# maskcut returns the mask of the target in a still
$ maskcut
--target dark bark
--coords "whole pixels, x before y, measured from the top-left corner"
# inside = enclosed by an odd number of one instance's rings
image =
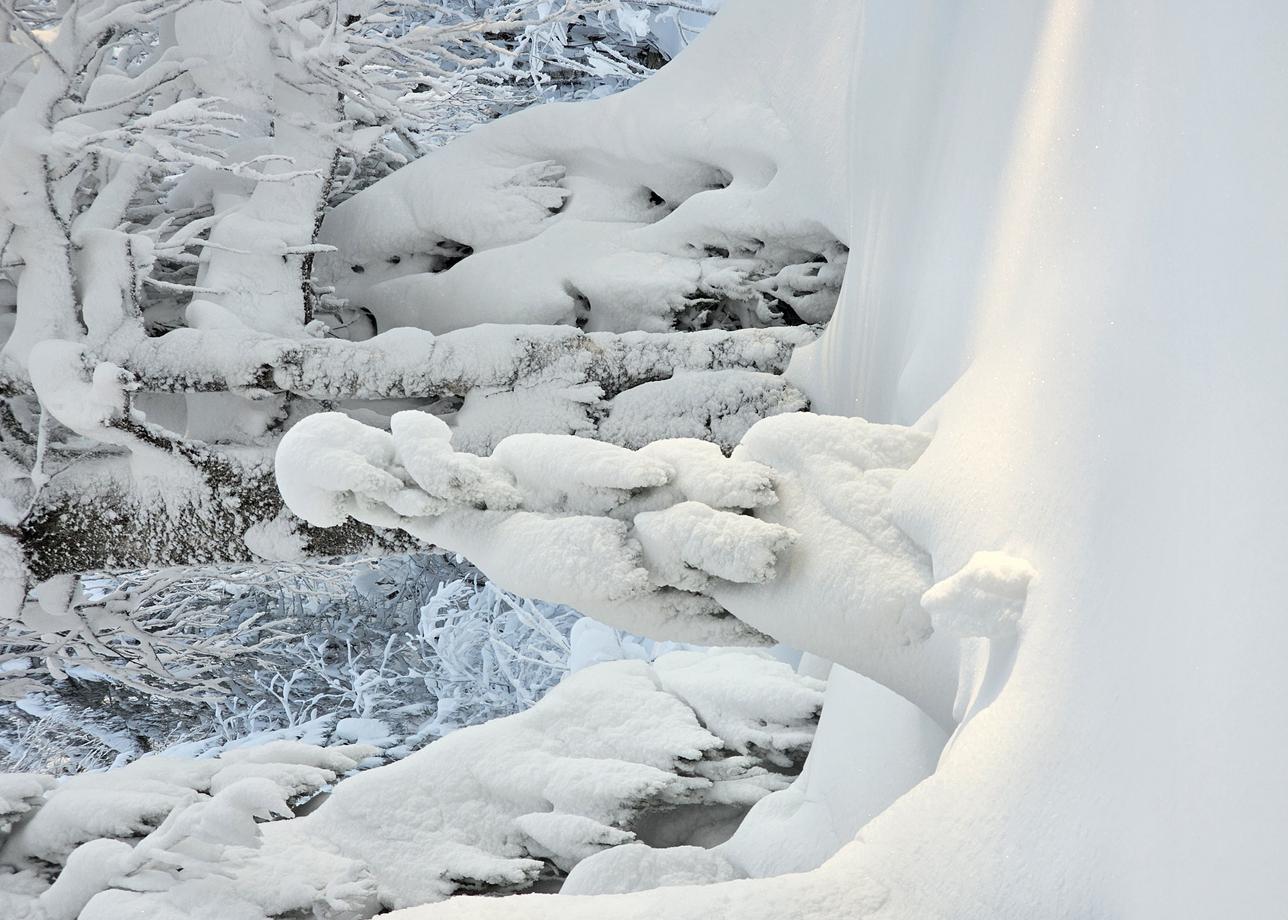
[[[271,457],[263,455],[247,459],[209,454],[199,464],[201,479],[186,489],[159,494],[132,477],[129,457],[123,454],[77,464],[59,474],[45,487],[32,511],[16,529],[28,569],[36,582],[60,574],[248,561],[254,558],[243,537],[254,524],[274,519],[284,508],[272,475]],[[356,521],[337,528],[319,529],[297,521],[307,556],[326,557],[362,552],[374,545],[390,552],[409,550],[414,542],[402,534],[380,533]]]

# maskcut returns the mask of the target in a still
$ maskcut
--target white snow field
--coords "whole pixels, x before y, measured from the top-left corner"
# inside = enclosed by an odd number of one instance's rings
[[[839,239],[851,250],[839,304],[823,340],[799,351],[789,375],[818,412],[860,417],[922,440],[900,463],[846,464],[870,426],[826,437],[831,459],[812,477],[809,430],[842,423],[808,417],[754,427],[732,461],[766,465],[777,503],[734,504],[797,536],[763,530],[757,578],[734,578],[709,566],[720,532],[702,535],[696,507],[666,522],[681,558],[656,558],[639,517],[688,507],[676,501],[624,517],[616,489],[666,489],[676,476],[643,454],[608,467],[624,478],[586,476],[555,510],[502,512],[486,535],[448,513],[424,533],[461,546],[504,584],[515,554],[567,546],[573,531],[621,565],[593,569],[627,591],[599,599],[571,576],[564,597],[600,610],[662,589],[716,599],[716,607],[675,612],[675,622],[722,622],[721,608],[767,634],[876,678],[917,702],[955,737],[931,775],[872,818],[865,791],[897,730],[916,736],[907,716],[862,737],[874,691],[856,677],[829,688],[828,715],[793,802],[757,809],[735,838],[742,865],[777,878],[730,880],[732,858],[719,851],[687,862],[634,848],[593,858],[573,873],[569,891],[611,891],[709,879],[713,884],[592,897],[463,898],[394,915],[410,918],[954,918],[1257,918],[1283,916],[1288,880],[1280,865],[1288,810],[1282,652],[1288,641],[1288,492],[1281,463],[1288,450],[1288,258],[1288,57],[1288,7],[1274,2],[1003,0],[987,3],[732,0],[696,45],[647,84],[609,100],[529,111],[490,126],[402,171],[339,209],[323,231],[356,264],[445,236],[481,250],[447,274],[411,274],[349,291],[388,317],[441,331],[539,305],[550,322],[590,300],[589,328],[615,329],[620,310],[637,310],[622,263],[647,259],[651,305],[700,260],[678,250],[700,230],[735,242],[787,238],[803,249]],[[930,588],[929,610],[873,600],[888,566],[863,567],[818,538],[825,523],[857,540],[876,536],[879,522],[908,595]],[[482,214],[475,194],[497,169],[531,169],[532,182]],[[367,514],[395,514],[398,483],[381,480],[383,507],[353,492]],[[663,635],[673,623],[618,608],[619,619]],[[767,611],[779,578],[788,578],[790,606]],[[651,222],[643,206],[659,197],[670,215]],[[546,209],[564,192],[572,198],[557,220]]]

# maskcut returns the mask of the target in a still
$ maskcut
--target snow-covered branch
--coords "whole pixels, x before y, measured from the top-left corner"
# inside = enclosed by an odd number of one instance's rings
[[[557,379],[565,386],[595,385],[605,399],[640,385],[688,371],[739,369],[774,374],[783,372],[795,348],[816,338],[817,328],[795,327],[730,331],[715,330],[689,335],[658,333],[583,333],[569,326],[484,326],[436,336],[420,330],[398,329],[358,343],[332,338],[282,339],[233,328],[177,330],[118,350],[106,347],[102,356],[132,370],[141,389],[156,392],[229,391],[285,392],[322,399],[358,399],[465,397],[478,390],[509,389]]]
[[[459,551],[506,589],[567,604],[597,618],[647,636],[710,644],[755,644],[769,637],[828,656],[899,691],[945,725],[950,724],[956,678],[956,637],[934,633],[920,599],[931,583],[929,558],[892,522],[891,489],[926,447],[929,437],[912,429],[792,412],[753,424],[729,458],[710,442],[680,438],[654,441],[635,451],[574,436],[527,434],[506,437],[487,458],[455,451],[448,426],[430,414],[408,411],[393,415],[390,432],[368,427],[335,412],[311,416],[287,432],[277,452],[277,479],[288,508],[317,527],[334,526],[352,518],[381,528],[397,528],[425,542]],[[832,498],[838,488],[847,489],[847,501]]]

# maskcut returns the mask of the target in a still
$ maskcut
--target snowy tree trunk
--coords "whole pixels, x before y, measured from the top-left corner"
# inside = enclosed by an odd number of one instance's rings
[[[286,392],[322,399],[432,399],[492,390],[501,395],[556,380],[563,389],[589,387],[611,400],[644,384],[670,378],[678,371],[752,369],[751,380],[776,385],[796,344],[813,339],[814,331],[806,328],[672,334],[585,334],[571,328],[518,327],[505,336],[498,329],[470,330],[438,337],[410,330],[358,344],[331,339],[296,341],[180,330],[159,338],[142,338],[126,351],[145,372],[140,380],[123,368],[112,382],[103,364],[77,346],[41,349],[35,389],[58,420],[116,453],[57,469],[12,531],[32,576],[39,580],[61,573],[254,559],[246,537],[278,520],[284,509],[272,476],[271,447],[221,447],[192,441],[143,420],[129,406],[131,390]],[[325,556],[357,551],[376,540],[386,547],[410,546],[410,538],[375,534],[369,526],[352,523],[333,532],[283,520],[278,525],[297,555]],[[659,431],[670,421],[664,410]]]
[[[52,127],[50,112],[56,103],[67,96],[69,88],[61,70],[46,65],[33,78],[16,106],[0,117],[0,158],[6,175],[0,185],[0,244],[0,261],[19,264],[17,283],[18,311],[13,331],[4,347],[2,363],[6,375],[23,379],[28,355],[35,342],[50,337],[75,338],[84,332],[77,314],[72,272],[70,226],[61,213],[57,184],[46,152]]]
[[[92,470],[72,469],[64,476],[55,476],[14,532],[33,580],[40,581],[62,574],[256,560],[248,542],[267,552],[275,546],[284,558],[325,557],[357,553],[374,547],[391,552],[411,547],[413,541],[381,534],[359,523],[333,529],[319,529],[288,518],[272,475],[271,460],[266,452],[251,457],[211,453],[195,461],[183,460],[191,468],[164,472],[163,476],[137,476],[140,464],[122,456],[95,463]],[[262,531],[271,543],[256,542],[255,536]]]
[[[557,379],[565,386],[594,385],[609,399],[640,384],[669,378],[683,371],[741,369],[781,374],[796,347],[816,339],[818,328],[796,327],[677,334],[659,333],[583,333],[570,326],[489,326],[435,336],[419,330],[401,329],[358,344],[332,338],[293,340],[250,334],[237,330],[177,330],[160,337],[143,339],[124,349],[107,349],[100,356],[132,371],[144,392],[261,391],[290,393],[319,399],[381,399],[461,397],[483,388],[508,388]]]
[[[280,45],[293,37],[275,29],[271,11],[258,1],[231,5],[221,0],[202,0],[180,11],[174,19],[178,43],[205,61],[193,69],[193,80],[202,93],[231,100],[232,110],[243,119],[243,130],[234,147],[237,153],[262,160],[260,176],[247,193],[240,183],[215,194],[216,218],[197,285],[212,292],[202,295],[247,327],[272,334],[299,337],[309,317],[304,270],[335,161],[340,118],[335,90],[317,83]]]

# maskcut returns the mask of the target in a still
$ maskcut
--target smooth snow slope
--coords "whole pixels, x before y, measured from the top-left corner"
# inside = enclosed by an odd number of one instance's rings
[[[1288,572],[1285,396],[1288,392],[1288,54],[1288,6],[1275,2],[1012,0],[978,3],[733,1],[693,49],[649,84],[619,98],[616,118],[671,102],[677,135],[691,109],[742,107],[749,127],[790,110],[791,144],[773,145],[781,180],[852,248],[843,299],[828,335],[794,369],[817,409],[909,424],[925,413],[937,437],[897,490],[900,523],[932,554],[937,579],[953,574],[978,550],[1005,550],[1036,568],[1002,691],[962,729],[936,773],[879,817],[824,868],[808,874],[601,898],[535,898],[447,903],[412,916],[955,918],[1261,918],[1282,916],[1288,893],[1281,860],[1288,816],[1284,763]]]
[[[1288,392],[1288,179],[1281,158],[1288,142],[1288,59],[1283,50],[1288,8],[1279,3],[1060,3],[1049,4],[1036,34],[1013,142],[989,221],[978,228],[989,241],[975,297],[965,302],[976,342],[973,364],[940,406],[938,435],[895,495],[901,524],[933,554],[937,576],[952,573],[977,549],[1005,548],[1027,558],[1041,574],[1030,588],[1018,656],[1002,695],[964,730],[935,780],[873,828],[872,843],[906,853],[912,824],[943,815],[921,859],[952,878],[983,877],[998,885],[964,916],[1269,917],[1283,915],[1288,883],[1275,854],[1283,851],[1288,792],[1273,766],[1288,754],[1288,720],[1274,700],[1283,694],[1288,484],[1280,461],[1288,445],[1284,405]],[[946,279],[955,261],[929,261],[910,252],[906,270]],[[949,227],[956,212],[930,199],[925,226]],[[887,856],[895,890],[923,873]],[[973,854],[944,844],[965,834],[982,844]],[[922,891],[923,911],[947,912],[938,895]],[[951,134],[945,150],[970,149],[968,131]],[[904,381],[910,388],[918,371],[915,351]]]

